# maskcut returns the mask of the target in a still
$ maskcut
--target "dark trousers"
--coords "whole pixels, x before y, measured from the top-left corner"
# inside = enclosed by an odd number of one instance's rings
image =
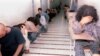
[[[98,51],[99,47],[99,44],[97,42],[93,41],[88,41],[78,40],[76,41],[75,42],[75,56],[85,56],[84,49],[84,47],[89,47],[92,53],[95,54],[99,54],[99,49]]]
[[[38,36],[40,34],[36,32],[28,32],[28,39],[32,42],[34,42]]]

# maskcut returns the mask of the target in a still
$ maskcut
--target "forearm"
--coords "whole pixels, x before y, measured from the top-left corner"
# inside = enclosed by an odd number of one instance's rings
[[[79,34],[83,32],[84,30],[84,26],[80,23],[74,23],[72,29],[73,27],[73,30],[75,34]]]
[[[1,44],[0,47],[0,56],[2,56],[1,49]]]
[[[0,49],[0,56],[2,56],[1,51]]]
[[[34,31],[37,32],[38,32],[38,29],[36,27]]]
[[[19,46],[18,44],[18,47],[14,55],[14,56],[18,56],[21,51],[23,48],[24,44],[20,44]]]
[[[32,30],[32,32],[38,32],[38,30],[35,26]]]

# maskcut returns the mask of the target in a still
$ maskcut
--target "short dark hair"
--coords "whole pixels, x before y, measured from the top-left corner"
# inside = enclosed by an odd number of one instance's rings
[[[38,12],[39,10],[42,11],[42,8],[38,8]]]
[[[69,6],[65,4],[64,7],[68,7],[69,9]]]
[[[92,16],[93,18],[92,22],[97,22],[98,21],[98,17],[96,9],[92,6],[86,5],[82,5],[84,6],[80,7],[78,11],[77,10],[76,19],[79,23],[81,21],[82,17],[88,16]]]
[[[40,19],[41,15],[39,14],[38,13],[35,17],[35,18],[34,22],[36,26],[40,24]]]
[[[23,23],[22,23],[17,26],[20,28],[21,28],[26,25]]]
[[[30,17],[26,20],[29,21],[34,21],[34,17]]]
[[[23,23],[19,23],[21,24],[15,25],[12,27],[16,27],[21,30],[22,27],[26,25]]]
[[[75,12],[75,10],[69,10],[69,12]]]
[[[34,23],[34,19],[36,19],[34,17],[30,17],[26,20],[28,21],[32,21],[30,22]]]

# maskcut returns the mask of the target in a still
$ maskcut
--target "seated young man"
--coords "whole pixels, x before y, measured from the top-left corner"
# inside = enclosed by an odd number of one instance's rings
[[[47,25],[48,25],[46,20],[44,16],[42,16],[41,15],[40,20],[41,26],[40,24],[41,27],[40,32],[42,33],[46,33],[48,29]]]
[[[16,27],[20,29],[21,33],[22,33],[25,40],[25,49],[24,47],[25,53],[29,53],[30,45],[30,40],[28,38],[28,32],[25,26],[26,25],[22,23],[14,26],[15,27]]]
[[[29,17],[25,23],[24,23],[26,28],[28,32],[28,37],[31,42],[34,42],[35,41],[38,34],[38,29],[35,25],[34,21],[33,20],[34,18],[33,17]]]
[[[16,28],[12,27],[6,27],[4,24],[0,23],[0,39],[1,51],[0,49],[1,53],[1,56],[22,56],[23,52],[24,42],[25,44],[25,39],[24,39],[22,34],[20,30]]]

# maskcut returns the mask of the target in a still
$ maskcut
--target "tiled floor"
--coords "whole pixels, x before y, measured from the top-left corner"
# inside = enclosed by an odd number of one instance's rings
[[[48,32],[46,33],[44,33],[39,37],[37,39],[34,43],[30,45],[30,53],[29,54],[25,54],[22,56],[69,56],[73,54],[75,52],[73,52],[71,47],[70,49],[70,43],[71,45],[70,40],[70,38],[68,30],[68,24],[65,22],[67,22],[63,17],[62,13],[61,13],[55,17],[52,22],[52,23],[49,24]]]

